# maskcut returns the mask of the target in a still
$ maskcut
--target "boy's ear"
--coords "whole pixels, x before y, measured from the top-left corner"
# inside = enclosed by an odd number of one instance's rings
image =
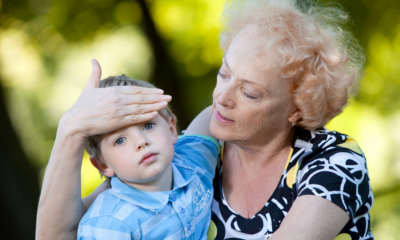
[[[91,155],[90,158],[90,160],[93,166],[99,170],[102,174],[108,177],[112,177],[115,173],[107,164],[103,163],[97,159],[94,155]]]
[[[174,145],[177,141],[178,135],[176,125],[176,119],[174,117],[170,117],[169,123],[169,127],[171,135],[171,137],[173,141]]]

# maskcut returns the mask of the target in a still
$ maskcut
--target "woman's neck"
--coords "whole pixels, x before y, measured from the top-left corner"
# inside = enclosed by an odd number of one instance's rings
[[[264,140],[260,138],[256,139],[247,141],[233,141],[225,143],[224,152],[224,159],[228,160],[229,162],[234,161],[238,161],[242,167],[248,166],[252,168],[255,166],[269,165],[276,161],[281,161],[286,160],[290,151],[294,136],[295,131],[293,127],[292,129],[286,132],[281,132],[281,134],[275,134],[275,137],[264,137]],[[274,136],[274,134],[269,135],[263,135],[266,136]],[[253,160],[257,159],[257,161]]]
[[[263,136],[276,136],[265,140],[265,144],[255,144],[256,141],[249,141],[244,144],[241,142],[225,142],[223,160],[224,161],[222,179],[223,192],[228,203],[237,213],[246,218],[250,218],[262,209],[266,202],[270,199],[278,184],[287,162],[294,136],[294,130],[290,130],[285,134],[278,135],[271,134]]]

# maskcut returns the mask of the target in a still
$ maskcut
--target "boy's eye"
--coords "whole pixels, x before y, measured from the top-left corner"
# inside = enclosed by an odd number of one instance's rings
[[[149,130],[153,128],[154,124],[155,123],[149,123],[144,126],[144,130]]]
[[[125,142],[125,139],[123,138],[118,138],[115,142],[116,145],[120,145]]]

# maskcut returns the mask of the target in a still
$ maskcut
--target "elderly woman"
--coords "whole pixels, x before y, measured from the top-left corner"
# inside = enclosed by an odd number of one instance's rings
[[[209,239],[334,239],[337,235],[341,239],[372,239],[369,213],[373,200],[365,158],[356,141],[346,135],[323,128],[326,123],[340,113],[346,105],[350,95],[356,91],[357,82],[363,61],[363,55],[355,39],[339,25],[346,20],[347,15],[337,8],[323,8],[308,4],[304,7],[292,0],[246,0],[234,2],[226,8],[224,15],[226,21],[220,39],[224,55],[213,96],[213,105],[202,112],[188,127],[186,134],[197,133],[208,134],[220,140],[222,149],[214,183],[214,197],[212,205],[212,220],[209,231]],[[38,224],[38,237],[45,239],[73,238],[80,218],[95,196],[106,188],[102,185],[89,197],[81,201],[79,171],[83,150],[83,139],[87,134],[102,133],[151,118],[154,111],[165,106],[168,96],[159,95],[151,90],[126,88],[106,89],[95,89],[99,77],[99,66],[95,65],[95,70],[77,103],[62,118],[46,175],[39,207]],[[104,106],[105,99],[91,99],[93,91],[110,91],[102,94],[114,99],[113,104]],[[140,114],[130,106],[137,106]],[[134,91],[140,91],[139,97]]]

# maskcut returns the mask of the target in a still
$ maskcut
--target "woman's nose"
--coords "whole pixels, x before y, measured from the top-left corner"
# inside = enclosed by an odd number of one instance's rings
[[[221,86],[217,86],[218,89],[215,89],[219,92],[216,95],[216,100],[218,104],[227,108],[233,108],[235,104],[234,93],[234,89],[230,85],[229,83],[225,83]]]

